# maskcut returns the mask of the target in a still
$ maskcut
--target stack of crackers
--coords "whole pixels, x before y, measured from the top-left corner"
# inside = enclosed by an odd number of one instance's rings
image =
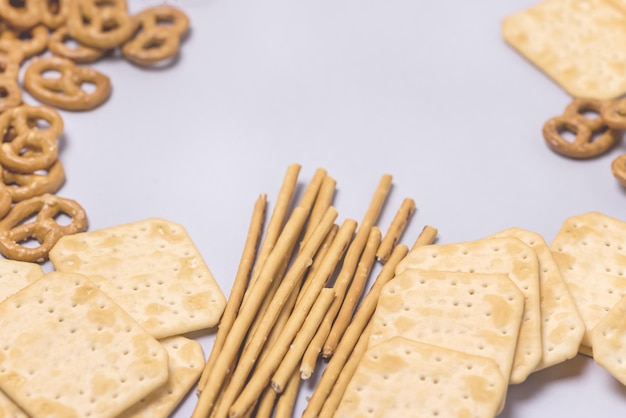
[[[626,384],[626,324],[623,320],[626,310],[626,248],[622,238],[626,232],[625,222],[594,211],[567,219],[550,245],[539,234],[515,227],[471,242],[426,245],[412,249],[396,268],[396,275],[383,287],[361,352],[353,352],[354,361],[346,387],[334,417],[428,416],[494,417],[503,409],[508,384],[521,384],[530,374],[565,361],[581,353],[590,356],[622,383]]]
[[[7,260],[0,263],[0,416],[23,417],[168,417],[199,377],[206,360],[200,343],[183,335],[193,331],[214,327],[218,323],[225,306],[225,297],[183,226],[161,219],[148,219],[138,222],[64,237],[55,246],[49,256],[56,271],[45,273],[38,264]]]

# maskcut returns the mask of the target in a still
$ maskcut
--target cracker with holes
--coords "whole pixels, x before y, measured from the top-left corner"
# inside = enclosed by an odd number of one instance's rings
[[[550,77],[572,96],[601,99],[609,99],[618,97],[626,93],[626,78],[623,73],[626,66],[626,49],[622,47],[626,42],[626,14],[606,0],[545,0],[535,5],[506,17],[502,23],[502,35],[505,41],[532,63]]]
[[[624,319],[626,316],[626,295],[597,323],[591,334],[593,349],[593,357],[596,362],[623,384],[626,385],[626,323]]]
[[[535,370],[541,360],[542,352],[538,261],[535,251],[518,239],[510,237],[484,239],[460,243],[430,245],[413,248],[402,262],[397,265],[396,273],[412,268],[430,270],[471,272],[491,274],[496,273],[507,274],[524,296],[524,314],[509,383],[521,383]]]
[[[580,352],[590,355],[593,348],[591,335],[596,325],[622,297],[626,292],[626,247],[623,243],[626,232],[626,222],[608,216],[598,212],[590,212],[574,216],[565,220],[550,246],[552,252],[565,282],[585,324],[586,330],[581,343]]]
[[[165,348],[103,292],[83,275],[51,272],[0,303],[0,389],[33,418],[44,417],[89,417],[93,418],[114,417],[166,382],[168,375],[168,357]]]
[[[461,350],[469,354],[491,358],[496,362],[503,377],[510,378],[524,307],[524,296],[506,274],[489,274],[410,269],[402,272],[385,285],[380,295],[375,313],[372,320],[372,329],[369,341],[370,347],[397,336],[453,349]]]
[[[200,376],[205,360],[201,344],[194,340],[179,336],[173,336],[159,341],[168,353],[169,363],[169,377],[166,383],[133,406],[118,416],[118,418],[167,418],[187,393]]]
[[[57,271],[82,273],[86,275],[136,319],[146,330],[158,339],[216,326],[225,307],[225,297],[208,267],[185,229],[181,225],[165,220],[152,218],[141,221],[64,237],[54,247],[50,254],[50,259]]]
[[[536,369],[540,370],[573,358],[577,353],[585,331],[585,325],[572,298],[546,241],[540,234],[525,229],[514,227],[499,232],[490,237],[500,237],[511,236],[517,238],[536,251],[539,267],[539,277],[541,301],[540,306],[542,329],[542,343],[543,351],[541,361]]]
[[[39,264],[5,259],[0,259],[0,302],[43,276],[44,272],[42,268]]]
[[[350,382],[334,416],[335,418],[356,417],[382,418],[391,416],[402,417],[494,417],[503,399],[506,383],[494,361],[490,359],[415,341],[398,336],[367,349]]]

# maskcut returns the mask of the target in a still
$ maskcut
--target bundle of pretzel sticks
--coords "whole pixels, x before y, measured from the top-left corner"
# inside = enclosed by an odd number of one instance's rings
[[[396,265],[410,249],[399,241],[415,209],[415,202],[409,198],[404,199],[385,233],[376,224],[391,187],[391,175],[382,176],[361,223],[349,218],[337,224],[338,212],[332,205],[337,182],[323,169],[317,169],[298,203],[293,203],[300,165],[289,166],[265,231],[266,195],[262,194],[256,202],[239,266],[213,346],[197,387],[199,398],[192,417],[291,417],[302,381],[310,378],[325,358],[328,362],[305,411],[305,416],[324,416],[336,407],[353,370],[349,359],[361,356],[366,328],[375,308],[381,287],[393,277]],[[437,233],[435,228],[426,225],[413,246],[433,243]],[[370,284],[370,276],[378,270],[376,277]],[[377,260],[382,268],[375,268]]]

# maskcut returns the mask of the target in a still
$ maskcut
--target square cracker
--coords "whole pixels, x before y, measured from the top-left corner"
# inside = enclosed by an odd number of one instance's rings
[[[180,336],[173,336],[159,341],[167,351],[169,360],[169,376],[166,383],[117,417],[118,418],[167,418],[189,391],[201,374],[205,360],[201,344],[194,340]]]
[[[26,262],[3,259],[0,259],[0,302],[43,276],[44,272],[42,268],[39,264]]]
[[[369,348],[365,353],[348,385],[334,417],[338,418],[429,417],[494,417],[500,405],[507,382],[501,375],[497,366],[493,360],[399,337],[395,337],[382,343]]]
[[[369,341],[370,347],[397,336],[493,359],[498,366],[502,376],[508,380],[511,373],[524,307],[524,296],[506,274],[488,274],[409,269],[400,273],[383,287],[372,320],[372,329]]]
[[[152,218],[128,224],[66,236],[59,240],[50,253],[50,259],[57,271],[81,273],[87,276],[143,326],[150,334],[159,339],[215,326],[219,321],[225,307],[225,298],[214,277],[183,226],[166,220]]]
[[[525,229],[513,227],[490,236],[495,237],[511,236],[519,239],[536,251],[539,265],[539,277],[541,301],[540,306],[542,329],[542,345],[543,351],[541,361],[537,367],[537,371],[570,359],[576,356],[585,331],[585,326],[576,306],[545,239],[539,234]]]
[[[623,384],[626,385],[626,321],[623,320],[626,316],[626,296],[623,296],[620,300],[596,325],[592,332],[593,357],[596,363],[603,367],[612,375]]]
[[[510,382],[514,384],[523,382],[536,368],[542,357],[540,305],[538,262],[535,251],[518,239],[513,237],[483,239],[460,243],[428,245],[413,248],[397,266],[396,274],[411,268],[431,270],[473,272],[490,274],[497,273],[507,274],[524,296],[524,315],[517,346]]]
[[[168,376],[167,353],[164,348],[124,311],[83,275],[51,272],[0,303],[0,389],[22,408],[30,417],[61,418],[88,417],[95,418],[114,417],[165,382]]]
[[[626,93],[626,15],[613,5],[605,0],[545,0],[535,5],[506,17],[502,23],[502,35],[505,40],[532,63],[555,81],[572,96],[577,97],[604,99],[616,98]]]
[[[623,244],[626,233],[626,222],[608,216],[598,212],[589,212],[579,215],[573,216],[565,220],[551,244],[550,249],[586,326],[586,330],[581,343],[586,353],[593,349],[591,335],[595,326],[626,293],[626,244]]]

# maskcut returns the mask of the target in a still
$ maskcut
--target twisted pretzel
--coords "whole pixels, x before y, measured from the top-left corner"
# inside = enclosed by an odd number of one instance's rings
[[[24,59],[40,54],[45,51],[48,44],[49,32],[46,26],[40,24],[28,29],[18,30],[6,28],[3,28],[0,34],[0,40],[4,40],[13,42],[13,47],[21,50]]]
[[[14,2],[10,0],[0,0],[0,16],[12,27],[21,30],[29,29],[35,26],[41,22],[42,14],[42,3],[38,0],[24,0],[18,5]]]
[[[122,46],[122,54],[130,61],[139,65],[151,65],[165,60],[175,56],[179,49],[180,39],[186,32],[189,26],[189,20],[185,13],[171,6],[158,6],[143,10],[134,17],[139,29],[134,37]]]
[[[61,26],[50,35],[48,45],[48,49],[55,55],[72,60],[77,63],[90,63],[96,61],[104,56],[107,52],[107,51],[80,44],[73,48],[68,46],[66,42],[73,39],[70,34],[66,26]]]
[[[47,27],[54,30],[64,25],[67,20],[69,9],[69,4],[71,0],[43,0],[44,4],[42,11],[41,22]]]
[[[64,128],[64,123],[60,114],[53,108],[46,106],[37,106],[23,105],[13,109],[0,115],[0,137],[6,142],[13,140],[16,136],[26,134],[33,130],[42,132],[52,140],[56,140],[61,134]],[[39,121],[44,121],[47,126],[40,126]]]
[[[605,122],[600,114],[602,102],[594,99],[574,99],[562,115],[550,119],[544,124],[542,132],[547,145],[554,151],[560,154],[571,158],[584,159],[595,157],[608,151],[617,141],[620,133],[615,129],[610,128]],[[575,138],[572,143],[562,136],[565,131],[575,134]],[[589,110],[599,115],[594,118],[589,118],[583,114]]]
[[[18,173],[7,170],[2,170],[2,176],[4,188],[6,188],[13,202],[17,202],[48,193],[54,193],[59,190],[65,180],[65,173],[61,161],[58,160],[43,174],[36,172],[28,174]],[[2,198],[2,186],[0,186],[0,201]]]
[[[15,204],[9,212],[0,222],[0,253],[10,259],[31,262],[43,262],[48,258],[48,254],[51,249],[62,236],[85,231],[87,227],[87,217],[84,209],[75,201],[50,194],[45,194]],[[72,219],[68,225],[60,225],[55,218],[63,214]],[[38,246],[32,247],[24,245],[34,241],[39,242]],[[33,221],[28,220],[34,217]]]
[[[103,50],[113,49],[130,39],[136,28],[136,24],[127,11],[127,4],[125,0],[74,0],[70,6],[67,22],[67,26],[71,35],[81,43],[91,47]]]
[[[93,109],[104,102],[110,96],[111,86],[109,77],[90,67],[78,67],[72,60],[53,56],[33,60],[26,70],[23,83],[26,90],[33,96],[41,102],[55,106],[62,109],[76,111]],[[91,93],[82,89],[82,85],[86,83],[92,84],[96,87]],[[49,70],[60,74],[59,78],[51,78],[43,76]]]

